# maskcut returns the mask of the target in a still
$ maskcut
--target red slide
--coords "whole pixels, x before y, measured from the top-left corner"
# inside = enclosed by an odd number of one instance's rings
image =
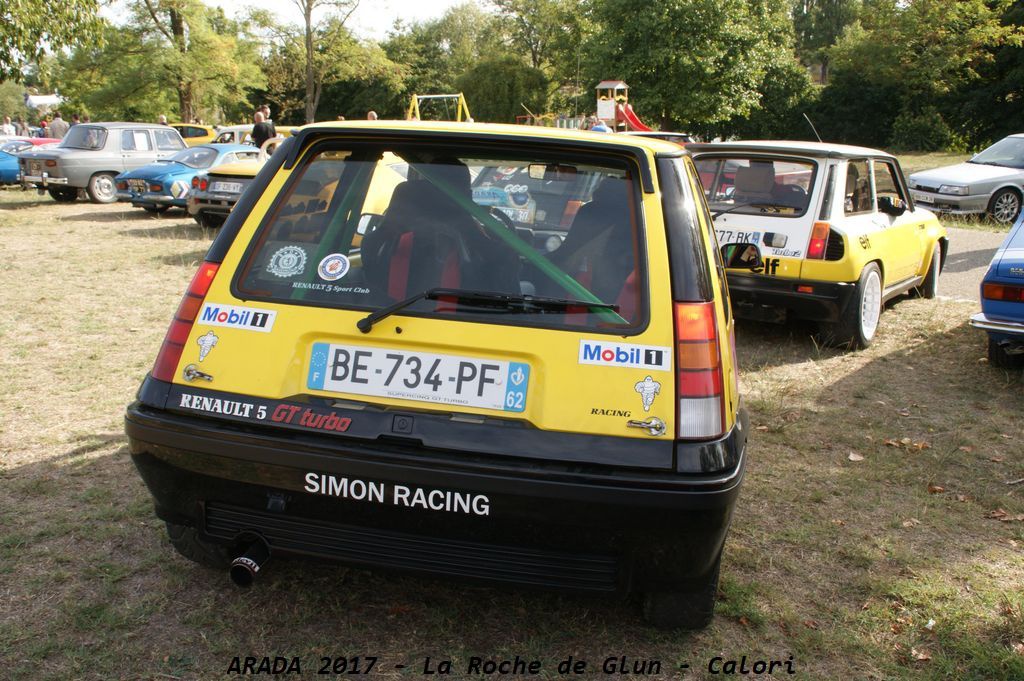
[[[635,131],[648,132],[652,129],[642,123],[635,113],[630,104],[620,105],[616,108],[616,119],[625,123],[628,130]]]

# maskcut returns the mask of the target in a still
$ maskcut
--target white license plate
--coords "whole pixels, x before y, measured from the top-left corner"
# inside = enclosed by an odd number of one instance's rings
[[[218,182],[220,181],[211,183],[210,192],[237,193],[241,193],[243,184],[235,182]]]
[[[932,197],[926,194],[920,192],[914,191],[912,195],[915,201],[922,203],[935,203]]]
[[[459,356],[314,342],[307,380],[307,388],[333,392],[412,400],[521,413],[525,409],[530,367],[526,363],[474,358]]]
[[[503,212],[514,221],[523,224],[529,224],[533,222],[529,209],[521,209],[503,206],[496,207]]]

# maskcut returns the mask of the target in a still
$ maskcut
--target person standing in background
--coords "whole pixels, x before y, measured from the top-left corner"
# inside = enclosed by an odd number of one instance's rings
[[[49,136],[54,138],[61,139],[65,136],[70,126],[63,120],[59,111],[56,111],[54,115],[53,119],[49,127]]]
[[[260,147],[268,140],[276,136],[276,131],[272,123],[266,121],[262,110],[257,110],[254,115],[254,125],[251,135],[252,141],[255,146]]]
[[[378,120],[378,116],[376,112],[372,110],[367,113],[367,120]]]
[[[263,115],[266,122],[272,126],[273,124],[271,114],[271,110],[268,104],[264,103],[259,110]]]
[[[0,134],[4,135],[13,136],[17,134],[15,127],[12,123],[10,116],[5,116],[3,119],[3,123],[0,127]]]
[[[78,113],[73,113],[70,125],[70,127],[72,127],[77,124],[80,123],[80,118]]]

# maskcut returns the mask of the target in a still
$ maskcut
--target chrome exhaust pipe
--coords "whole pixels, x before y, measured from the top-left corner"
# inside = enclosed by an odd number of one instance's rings
[[[243,588],[251,586],[257,575],[270,556],[270,548],[264,540],[258,539],[251,544],[245,552],[234,559],[231,563],[229,573],[231,581],[236,585]]]

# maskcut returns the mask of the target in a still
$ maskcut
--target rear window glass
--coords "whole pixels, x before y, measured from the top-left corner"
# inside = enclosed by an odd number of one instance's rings
[[[766,214],[782,217],[798,217],[804,215],[808,207],[816,169],[816,165],[813,161],[769,159],[755,157],[703,157],[695,161],[710,209],[714,212],[726,210],[733,213],[748,214]]]
[[[172,129],[158,129],[153,131],[156,141],[157,148],[160,150],[176,150],[185,148],[186,146],[178,133]]]
[[[183,150],[168,159],[197,169],[202,169],[210,167],[218,155],[217,151],[208,147],[196,147]]]
[[[107,131],[102,128],[87,126],[79,124],[71,127],[62,140],[60,146],[73,148],[95,150],[103,148],[107,138]]]
[[[365,310],[378,309],[435,288],[454,290],[459,294],[420,300],[403,309],[403,314],[454,315],[495,322],[532,325],[621,329],[641,325],[644,307],[638,187],[625,162],[524,154],[435,151],[397,147],[321,150],[296,168],[287,187],[254,239],[235,282],[243,297],[293,303]]]

